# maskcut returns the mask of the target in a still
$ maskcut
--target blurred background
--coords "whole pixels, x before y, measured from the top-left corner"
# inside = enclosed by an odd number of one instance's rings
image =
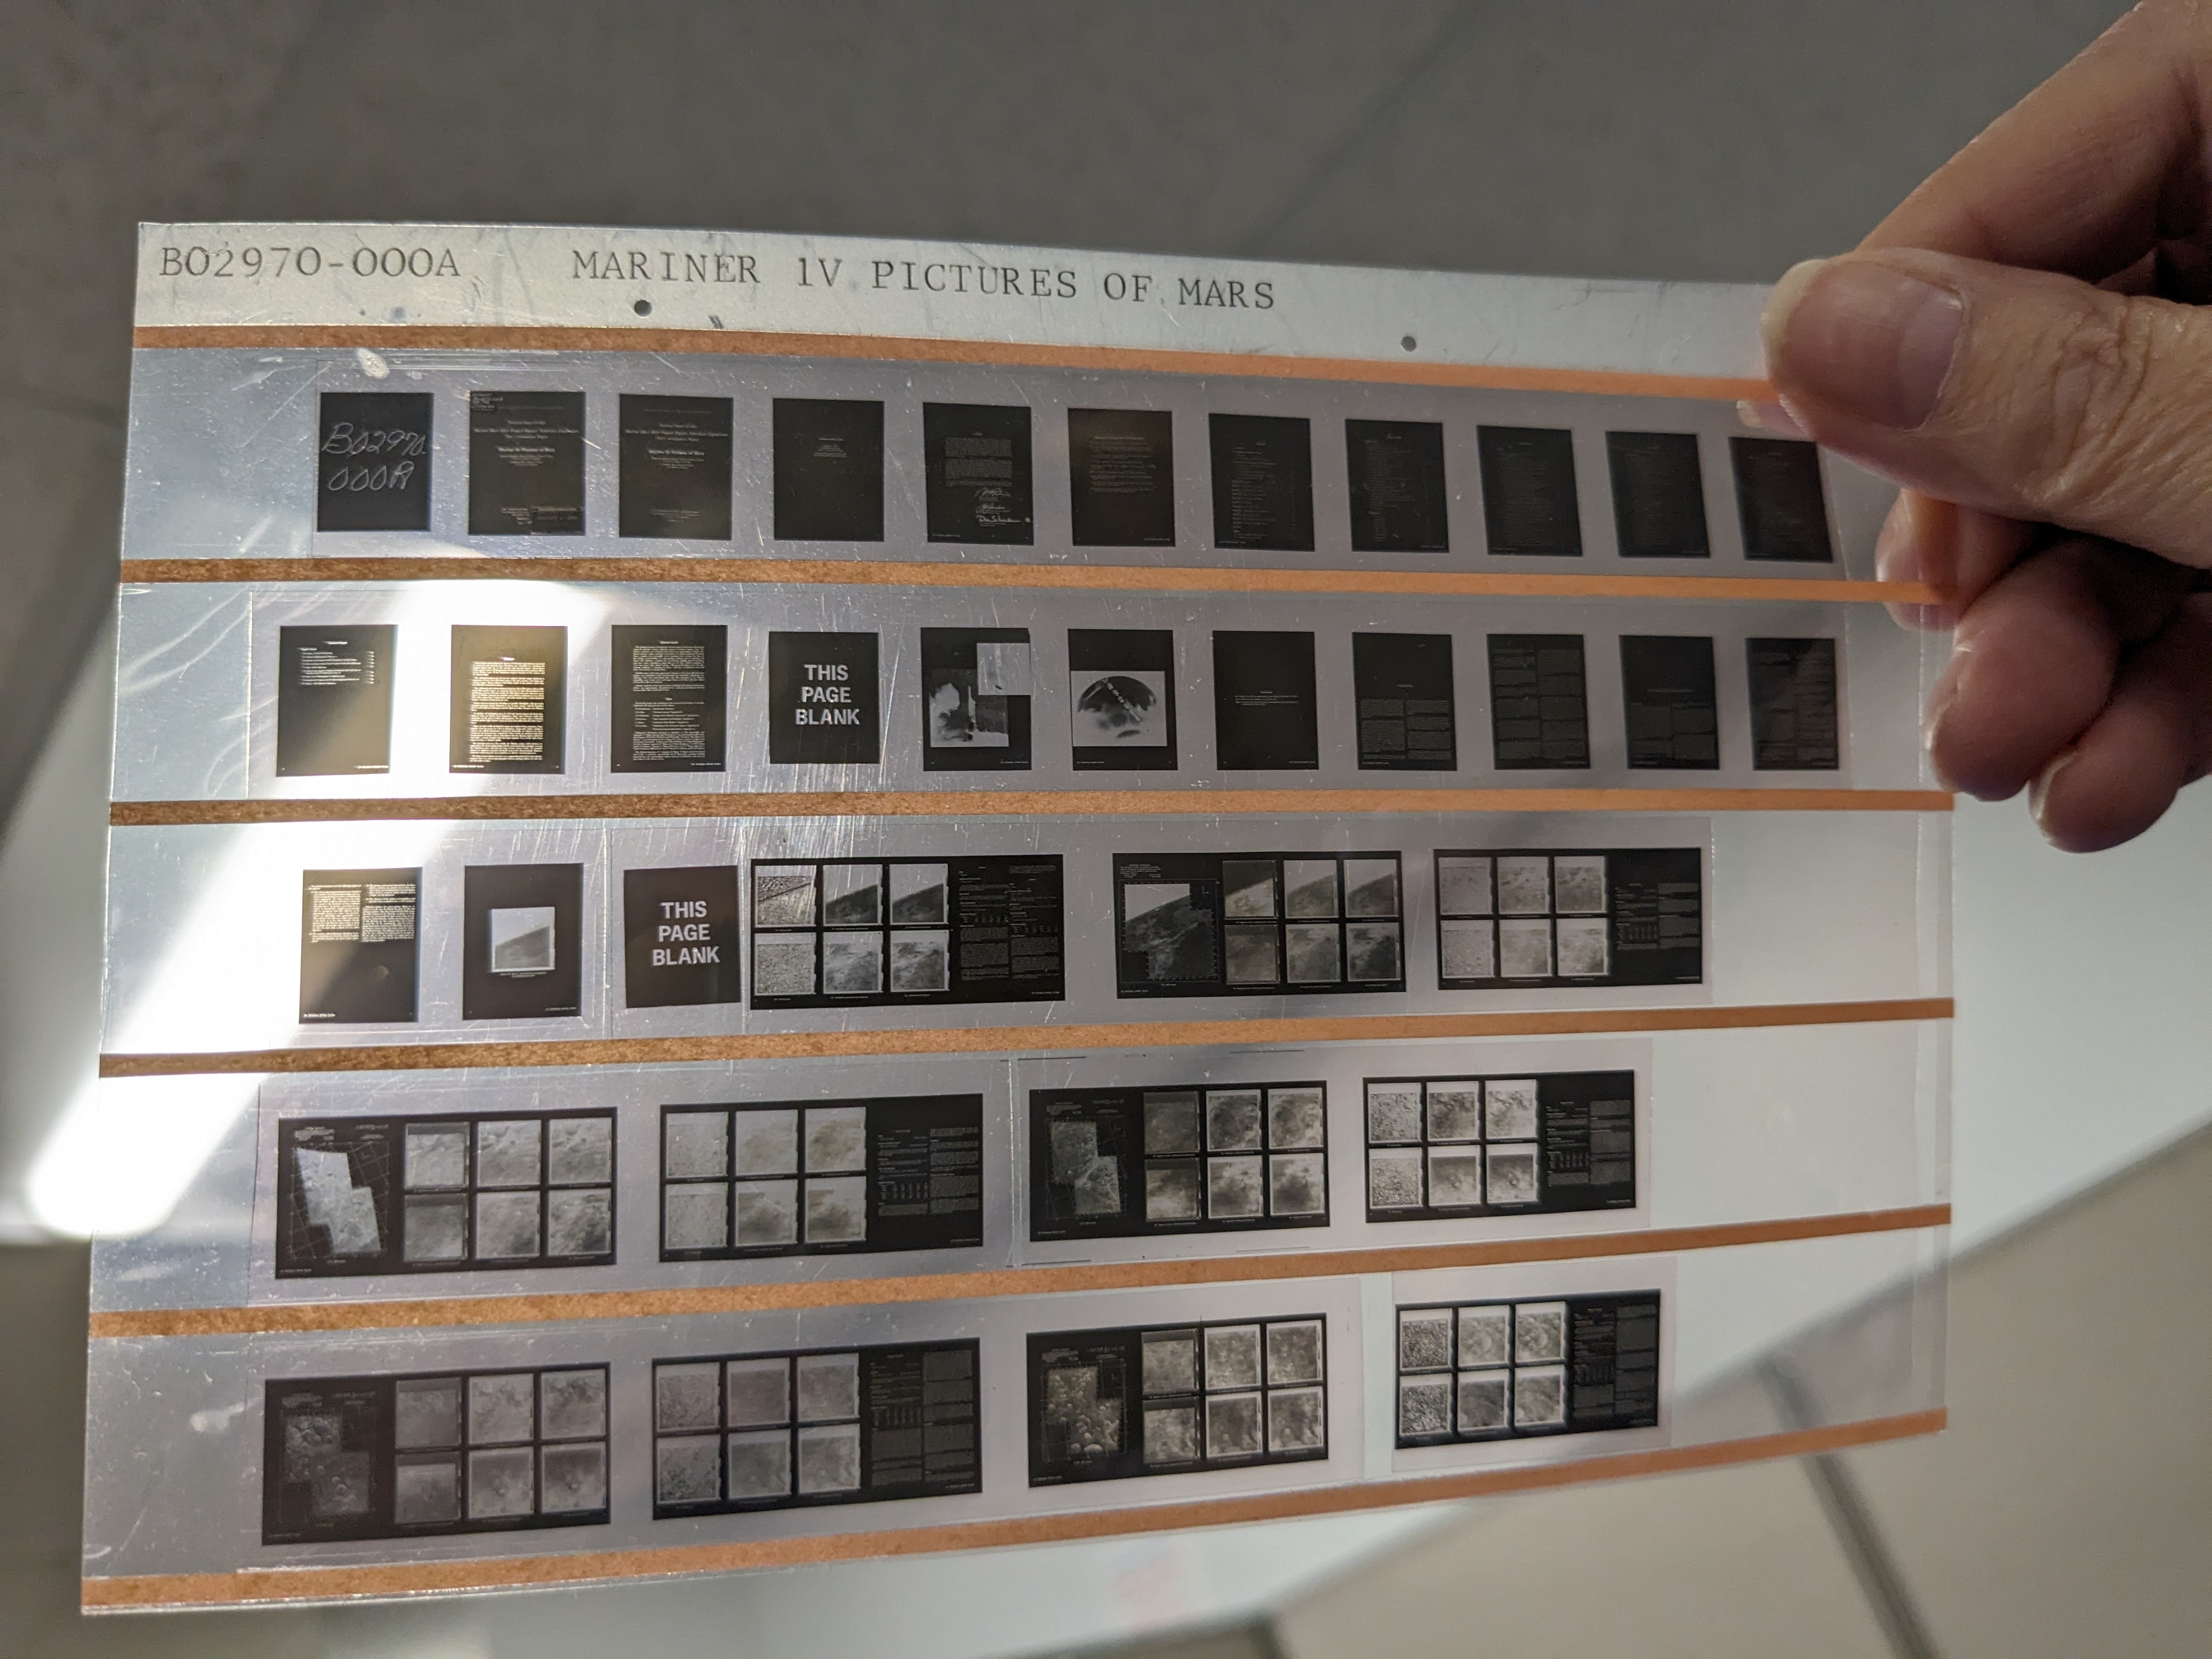
[[[83,1620],[75,1613],[86,1264],[82,1218],[39,1187],[39,1166],[90,1076],[96,1039],[111,611],[125,410],[134,228],[138,220],[451,218],[866,234],[1500,271],[1756,281],[1853,242],[1925,173],[2113,21],[2116,0],[1125,0],[1115,5],[940,0],[814,3],[325,0],[9,1],[0,24],[0,1655],[600,1656],[627,1642],[669,1654],[971,1656],[1133,1651],[1159,1656],[1567,1655],[1632,1644],[1639,1656],[2200,1655],[2212,1646],[2212,1133],[2211,806],[2191,799],[2140,843],[2087,861],[2047,851],[2016,805],[1960,811],[1951,1432],[1938,1439],[1820,1459],[1459,1506],[1228,1532],[411,1607]],[[1881,1310],[1836,1309],[1827,1340]]]

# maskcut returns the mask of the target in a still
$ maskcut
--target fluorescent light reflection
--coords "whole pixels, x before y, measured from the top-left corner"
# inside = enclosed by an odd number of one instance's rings
[[[233,1124],[252,1106],[262,1076],[229,1074],[164,1078],[88,1079],[46,1141],[29,1172],[26,1199],[40,1224],[59,1234],[82,1237],[127,1237],[150,1231],[166,1222]]]
[[[302,869],[387,868],[426,866],[450,830],[435,822],[395,820],[349,823],[248,826],[228,830],[230,846],[129,1006],[112,1012],[112,1046],[121,1053],[297,1047],[299,873]],[[563,626],[570,631],[570,663],[593,660],[606,623],[607,605],[592,593],[561,584],[489,581],[434,584],[404,592],[388,614],[406,641],[438,641],[455,622]],[[447,722],[446,657],[419,648],[400,651],[393,720],[395,751],[425,731],[437,733],[441,753]],[[495,779],[441,771],[419,776],[418,792],[459,796],[486,792]]]
[[[427,866],[452,828],[430,821],[386,821],[354,823],[256,825],[222,830],[228,847],[127,1006],[110,1009],[109,1046],[121,1053],[181,1053],[299,1047],[297,946],[301,869]],[[234,1075],[88,1081],[62,1115],[33,1162],[27,1199],[41,1224],[75,1236],[127,1236],[160,1226],[190,1188],[236,1115],[250,1108],[261,1078]],[[401,651],[394,699],[394,751],[416,747],[422,732],[436,733],[441,755],[447,720],[445,630],[457,622],[567,627],[571,666],[592,660],[608,618],[605,600],[565,584],[472,581],[410,586],[387,612],[415,648]],[[404,781],[416,793],[467,795],[487,792],[494,779],[438,771],[420,762]]]

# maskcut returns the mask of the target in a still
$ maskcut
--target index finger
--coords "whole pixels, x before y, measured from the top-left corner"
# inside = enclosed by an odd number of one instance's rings
[[[2212,118],[2212,21],[2186,0],[2147,0],[1995,123],[1911,194],[1861,243],[1863,248],[1915,247],[2100,281],[2133,264],[2163,237],[2195,232],[2204,218],[2209,194],[2202,147]]]

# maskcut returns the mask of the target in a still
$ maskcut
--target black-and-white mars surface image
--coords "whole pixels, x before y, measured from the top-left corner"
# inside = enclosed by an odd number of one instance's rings
[[[1158,748],[1166,746],[1166,676],[1157,672],[1132,670],[1110,672],[1077,670],[1070,678],[1070,707],[1074,745],[1082,748]]]

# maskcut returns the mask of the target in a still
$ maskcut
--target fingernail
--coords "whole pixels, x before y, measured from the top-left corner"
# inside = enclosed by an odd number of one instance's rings
[[[1832,407],[1881,426],[1906,430],[1923,423],[1936,406],[1963,331],[1963,304],[1954,292],[1863,257],[1801,264],[1786,273],[1768,301],[1762,325],[1770,375],[1786,397]]]
[[[1910,496],[1901,491],[1886,518],[1878,536],[1875,549],[1875,571],[1877,579],[1887,581],[1919,581],[1924,580],[1917,528],[1917,516]]]
[[[2069,748],[2053,759],[2029,786],[2028,805],[2033,817],[2046,840],[2069,851],[2052,832],[2046,821],[2046,810],[2051,785],[2060,774],[2075,762],[2077,751]]]
[[[1910,496],[1902,492],[1884,520],[1875,546],[1875,576],[1885,582],[1922,582],[1925,566],[1917,513]],[[1890,601],[1886,607],[1893,620],[1904,628],[1918,631],[1940,631],[1950,625],[1948,613],[1939,607]]]
[[[1737,404],[1738,416],[1747,427],[1782,436],[1802,439],[1810,435],[1780,402],[1759,402],[1742,400]]]
[[[1957,785],[1947,774],[1936,752],[1942,721],[1956,701],[1960,690],[1959,680],[1965,664],[1955,655],[1930,694],[1922,720],[1922,737],[1930,770],[1940,787],[1957,793]]]

